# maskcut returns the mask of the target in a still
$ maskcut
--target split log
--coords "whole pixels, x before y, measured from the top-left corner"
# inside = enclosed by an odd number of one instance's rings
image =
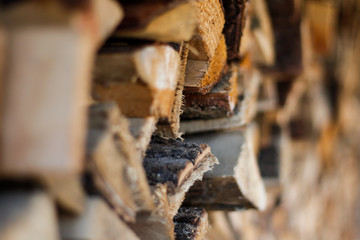
[[[116,31],[115,36],[131,38],[136,38],[147,39],[165,42],[174,42],[189,41],[193,35],[197,22],[197,18],[194,3],[188,0],[166,1],[160,1],[153,2],[143,1],[120,1],[124,5],[124,9],[126,13],[125,18]]]
[[[203,94],[207,93],[212,89],[215,84],[219,82],[222,72],[226,64],[226,48],[225,39],[223,35],[221,35],[215,52],[210,60],[190,60],[191,58],[187,61],[185,76],[185,87],[184,89],[185,93],[199,93]]]
[[[135,223],[129,223],[129,225],[133,230],[139,237],[140,239],[155,240],[174,240],[174,225],[172,220],[172,216],[170,216],[169,204],[167,196],[167,190],[166,185],[158,184],[152,187],[152,192],[155,205],[155,209],[151,211],[142,211],[137,213]]]
[[[205,235],[209,227],[207,212],[201,208],[187,208],[183,207],[179,209],[178,214],[174,217],[175,231],[175,239],[182,240],[201,240],[205,238]]]
[[[0,193],[0,210],[1,214],[0,229],[0,239],[13,240],[40,239],[57,240],[59,239],[58,232],[58,227],[55,207],[51,198],[44,192],[33,190],[19,190],[17,191],[4,191]]]
[[[156,130],[157,135],[161,136],[165,138],[171,138],[175,139],[181,136],[181,132],[179,132],[180,124],[180,115],[183,111],[181,109],[183,105],[183,93],[185,81],[185,69],[186,71],[188,53],[189,53],[188,43],[183,42],[175,47],[180,56],[180,63],[178,80],[176,89],[175,93],[175,97],[170,118],[166,121],[162,121],[158,122],[157,127],[157,132]]]
[[[252,147],[246,142],[243,130],[239,129],[230,131],[206,133],[194,135],[189,135],[184,138],[188,141],[198,143],[207,143],[211,148],[212,152],[218,159],[220,164],[214,167],[212,171],[205,173],[203,181],[195,183],[185,196],[185,205],[198,206],[202,206],[209,209],[228,210],[255,208],[261,210],[265,208],[266,202],[266,197],[264,185],[262,181]]]
[[[151,137],[156,129],[156,124],[157,120],[153,117],[148,117],[146,118],[128,118],[130,131],[135,140],[136,150],[140,153],[141,157],[140,157],[142,160],[145,155],[146,151],[151,140]]]
[[[161,184],[165,184],[167,188],[170,215],[174,217],[184,199],[185,194],[195,181],[201,179],[204,173],[212,169],[212,168],[217,162],[216,158],[211,154],[210,149],[207,145],[201,144],[199,145],[190,143],[186,143],[179,140],[166,140],[158,137],[154,137],[149,147],[143,163],[147,176],[148,180],[151,185]]]
[[[149,45],[133,47],[114,44],[103,49],[97,58],[95,70],[95,80],[93,86],[93,93],[95,100],[102,101],[115,101],[120,108],[122,113],[129,117],[143,117],[154,116],[157,118],[170,118],[179,71],[179,56],[177,52],[169,46],[165,45]]]
[[[82,170],[82,161],[84,152],[86,120],[86,102],[92,62],[93,47],[91,38],[69,27],[36,27],[32,28],[19,27],[7,32],[11,42],[7,50],[6,77],[4,81],[6,88],[6,94],[3,99],[4,103],[2,121],[2,156],[0,162],[1,175],[16,176],[30,176],[76,174]]]
[[[215,118],[228,117],[233,115],[235,106],[237,104],[238,94],[238,69],[233,65],[222,77],[219,83],[215,85],[213,89],[208,93],[204,95],[200,94],[186,94],[184,103],[183,112],[181,116],[183,120],[184,119],[202,118],[203,119]]]
[[[102,189],[106,197],[113,199],[112,204],[116,203],[116,196],[120,196],[125,195],[123,199],[126,199],[125,206],[130,206],[130,209],[134,209],[131,200],[136,204],[136,211],[152,209],[153,205],[150,190],[146,180],[145,173],[142,167],[140,155],[136,150],[135,142],[129,130],[129,125],[126,119],[120,113],[115,104],[101,104],[93,106],[90,110],[90,127],[88,139],[88,157],[90,161],[90,169],[106,184],[98,184],[98,188]],[[115,191],[115,195],[108,191],[104,191],[104,190],[111,188]],[[118,170],[114,171],[115,166]]]
[[[243,30],[245,26],[245,22],[246,18],[248,5],[249,3],[245,0],[221,0],[224,11],[225,19],[225,27],[224,25],[223,33],[225,36],[227,48],[227,53],[228,61],[236,60],[240,59],[240,51],[241,39],[243,34]]]
[[[197,1],[195,9],[197,14],[198,22],[195,33],[193,37],[189,42],[191,50],[189,54],[189,59],[193,60],[197,60],[208,61],[214,58],[218,53],[217,49],[220,41],[222,31],[225,23],[224,14],[219,0],[206,0],[202,1]]]
[[[98,197],[89,197],[86,201],[85,209],[84,213],[79,216],[72,216],[60,215],[60,228],[61,238],[64,240],[99,240],[97,239],[108,240],[119,239],[140,240],[135,234],[109,207],[104,200]]]
[[[238,238],[233,228],[227,212],[221,211],[212,211],[210,212],[209,213],[209,222],[211,226],[211,227],[207,234],[206,239],[207,240],[227,239],[228,240],[237,240]],[[234,213],[243,214],[244,212],[235,211]]]
[[[261,76],[259,72],[255,71],[252,73],[240,74],[239,86],[243,86],[237,91],[243,92],[242,96],[238,99],[238,103],[234,110],[234,115],[231,117],[227,117],[212,119],[201,119],[181,120],[181,126],[180,131],[184,133],[191,134],[193,133],[210,131],[223,129],[227,129],[244,126],[251,121],[254,117],[256,113],[256,108],[258,91],[261,80]],[[246,90],[241,90],[243,88]]]

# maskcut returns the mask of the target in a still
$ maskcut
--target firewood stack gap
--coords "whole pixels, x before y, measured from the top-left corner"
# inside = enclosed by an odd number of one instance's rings
[[[360,2],[355,0],[78,0],[0,0],[0,240],[219,240],[328,239],[347,240],[360,239],[360,191],[358,185],[360,178],[360,129],[356,119],[360,116]]]

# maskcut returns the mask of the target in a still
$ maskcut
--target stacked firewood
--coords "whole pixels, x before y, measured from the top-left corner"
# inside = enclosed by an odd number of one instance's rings
[[[360,131],[354,116],[360,116],[358,107],[359,49],[360,34],[358,21],[359,4],[354,0],[337,3],[333,1],[255,0],[136,0],[0,0],[0,124],[1,128],[0,154],[0,239],[62,239],[66,240],[95,239],[319,239],[354,239],[359,190],[354,188],[359,179],[358,164],[359,151],[355,143],[360,140]],[[237,211],[246,209],[265,210],[260,213],[256,211]]]

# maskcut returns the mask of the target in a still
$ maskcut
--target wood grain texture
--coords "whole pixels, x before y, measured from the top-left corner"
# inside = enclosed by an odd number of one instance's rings
[[[126,193],[126,189],[129,189],[130,193],[138,211],[152,209],[153,207],[150,190],[146,180],[144,169],[142,168],[141,153],[137,151],[134,139],[129,130],[129,122],[120,114],[119,110],[115,104],[101,104],[93,106],[90,110],[90,119],[89,146],[91,146],[102,138],[109,139],[103,145],[113,152],[113,157],[114,165],[120,167],[120,161],[124,168],[114,172],[111,162],[107,165],[101,166],[106,163],[104,161],[107,155],[98,155],[97,165],[100,170],[103,169],[109,171],[104,173],[103,177],[108,179],[108,180],[117,190],[118,194]],[[90,138],[94,136],[94,141]],[[125,185],[119,186],[120,183]],[[104,158],[103,162],[100,161]]]
[[[5,191],[0,194],[0,209],[2,221],[0,221],[0,239],[13,240],[37,239],[59,240],[58,230],[58,226],[55,206],[50,196],[44,192],[35,190],[20,190],[18,191]]]
[[[209,61],[205,60],[192,60],[188,59],[185,75],[185,85],[184,92],[187,93],[195,93],[193,92],[204,94],[209,92],[215,84],[219,82],[221,74],[226,63],[226,48],[225,39],[223,35],[221,35],[214,55]]]
[[[207,61],[211,59],[218,54],[216,52],[221,36],[225,21],[223,12],[222,7],[219,0],[200,0],[196,2],[196,9],[198,20],[198,24],[193,38],[189,41],[190,47],[189,59],[194,60],[200,60]]]
[[[108,240],[119,239],[120,235],[122,239],[139,240],[139,239],[135,234],[116,214],[106,203],[106,202],[99,197],[89,197],[86,199],[85,210],[80,216],[72,216],[60,215],[60,227],[61,239],[66,240],[99,240],[97,239]]]
[[[10,31],[8,36],[11,42],[8,48],[5,84],[6,92],[4,99],[4,107],[2,143],[1,174],[16,176],[33,175],[72,174],[79,173],[82,169],[82,162],[84,151],[86,117],[86,102],[89,85],[93,50],[92,41],[85,35],[66,27],[44,27],[42,28],[21,28]]]
[[[185,203],[188,205],[203,206],[207,208],[214,209],[230,210],[232,209],[251,208],[264,209],[266,204],[266,195],[264,185],[261,178],[254,153],[252,147],[246,142],[243,130],[239,129],[230,131],[206,133],[194,135],[188,135],[185,139],[196,143],[203,142],[209,145],[213,154],[216,156],[220,164],[215,166],[213,170],[205,173],[203,181],[197,183],[190,189],[185,198]]]
[[[146,211],[138,212],[136,218],[136,223],[129,223],[129,225],[139,237],[140,239],[157,240],[174,240],[174,224],[172,220],[172,217],[169,212],[169,204],[167,196],[167,187],[162,184],[158,184],[152,187],[152,194],[155,205],[155,209],[151,211]]]
[[[183,101],[184,99],[183,93],[185,81],[185,74],[187,63],[187,59],[189,51],[189,43],[183,42],[175,46],[178,50],[180,57],[180,64],[178,81],[175,93],[174,104],[173,102],[172,110],[170,118],[158,122],[157,127],[156,134],[162,137],[167,138],[171,138],[175,139],[181,136],[181,132],[179,132],[180,126],[180,116],[182,112]]]
[[[93,87],[93,95],[95,99],[99,101],[115,101],[120,108],[123,114],[129,117],[143,117],[154,116],[158,118],[169,118],[171,115],[172,105],[174,101],[174,95],[178,78],[180,61],[178,53],[172,48],[166,45],[148,45],[128,51],[128,47],[111,47],[111,49],[105,50],[97,56],[95,71],[95,77]]]
[[[215,118],[228,117],[233,115],[235,106],[237,104],[238,96],[238,89],[237,85],[239,81],[238,76],[238,69],[234,66],[227,71],[221,78],[219,82],[213,88],[210,92],[204,95],[198,94],[185,94],[185,99],[184,103],[183,112],[181,116],[182,119],[195,119],[200,118],[204,119],[209,118]]]
[[[151,137],[156,129],[156,125],[157,121],[154,117],[149,117],[145,118],[128,118],[129,124],[129,129],[135,140],[136,148],[139,153],[140,153],[142,159],[144,157],[149,144],[151,140]]]
[[[172,1],[164,2],[166,1],[148,2],[123,2],[126,13],[124,21],[118,28],[114,36],[132,38],[148,39],[165,42],[174,42],[189,41],[194,33],[197,21],[196,12],[193,1],[183,0],[181,1]]]

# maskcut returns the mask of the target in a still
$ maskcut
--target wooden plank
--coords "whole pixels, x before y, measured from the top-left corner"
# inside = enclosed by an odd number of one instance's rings
[[[234,115],[231,117],[227,117],[212,119],[201,119],[181,120],[181,126],[180,131],[187,134],[217,130],[234,128],[244,126],[252,120],[256,113],[256,108],[259,85],[261,81],[261,77],[260,73],[256,71],[252,73],[240,74],[241,78],[239,82],[240,88],[245,88],[245,90],[237,90],[239,91],[243,91],[242,97],[238,100],[238,104],[234,110]]]
[[[155,240],[174,240],[174,225],[172,217],[169,213],[169,204],[167,196],[167,187],[162,184],[158,184],[152,187],[152,192],[154,200],[156,206],[153,211],[146,211],[138,212],[137,214],[135,223],[129,223],[129,225],[133,230],[139,237],[140,239]]]
[[[0,239],[13,240],[40,239],[57,240],[59,239],[56,212],[54,204],[49,195],[41,191],[25,190],[20,190],[16,191],[5,191],[0,193],[0,210],[1,214],[0,229]]]
[[[254,153],[252,147],[245,139],[244,131],[240,129],[236,129],[229,131],[204,133],[195,135],[189,135],[185,137],[186,141],[198,143],[207,143],[211,148],[212,153],[216,156],[220,164],[214,167],[212,171],[205,173],[203,181],[195,183],[186,195],[185,200],[185,205],[198,206],[202,206],[209,209],[230,210],[246,208],[251,208],[264,209],[266,204],[266,195],[264,185],[261,178]]]
[[[208,146],[203,144],[197,145],[199,144],[186,143],[179,140],[166,140],[158,137],[154,137],[149,147],[143,163],[147,176],[148,180],[151,185],[164,184],[167,188],[170,215],[173,217],[176,213],[184,199],[185,194],[194,183],[197,180],[201,179],[204,173],[210,170],[217,163],[217,159],[212,155]]]
[[[86,102],[89,86],[93,48],[91,39],[79,32],[65,27],[42,27],[40,28],[19,28],[9,31],[8,35],[11,42],[8,47],[6,75],[6,94],[4,98],[3,132],[2,137],[3,146],[0,164],[1,174],[10,176],[72,174],[79,173],[82,168],[82,161],[84,152],[86,113]]]
[[[195,34],[189,43],[190,47],[189,59],[194,60],[201,60],[206,61],[210,60],[217,55],[216,50],[220,41],[222,31],[225,23],[224,14],[219,0],[203,0],[201,1],[196,1],[196,11],[198,20],[198,24],[196,28]]]
[[[175,239],[182,240],[201,240],[205,238],[205,235],[209,227],[207,212],[201,208],[187,208],[183,207],[179,209],[178,214],[174,217],[175,231]]]
[[[236,106],[238,97],[238,70],[234,65],[222,76],[219,82],[213,88],[209,93],[203,95],[199,94],[185,94],[185,98],[183,110],[182,119],[196,119],[200,118],[204,119],[215,118],[228,117],[233,115],[235,106]]]
[[[135,47],[118,45],[115,44],[103,50],[97,57],[95,71],[95,79],[93,87],[93,93],[95,100],[102,101],[115,101],[120,108],[123,114],[129,117],[143,117],[154,116],[157,118],[170,118],[177,81],[180,61],[178,53],[174,49],[167,45],[148,45]]]
[[[179,132],[180,124],[180,116],[182,112],[183,100],[183,92],[185,81],[185,69],[186,71],[188,53],[189,53],[188,43],[183,42],[180,44],[176,45],[178,51],[180,56],[180,62],[178,81],[175,93],[175,97],[170,118],[165,121],[159,121],[157,125],[157,129],[156,134],[157,134],[165,138],[177,138],[181,136],[181,132]]]
[[[185,93],[199,93],[204,94],[209,92],[215,84],[219,82],[221,74],[226,64],[226,48],[225,39],[222,34],[220,38],[215,52],[213,56],[210,60],[192,60],[188,59],[185,75],[185,87],[184,89]]]
[[[188,0],[176,1],[159,1],[155,2],[139,1],[134,2],[132,1],[126,1],[122,2],[126,13],[124,21],[118,28],[114,36],[134,38],[148,39],[165,42],[174,42],[189,41],[194,33],[197,21],[196,13],[193,2]]]
[[[99,197],[88,197],[86,200],[85,209],[84,213],[79,216],[72,216],[60,215],[60,227],[61,239],[66,240],[96,240],[100,239],[104,240],[121,239],[137,240],[139,239],[135,234],[112,210],[106,203],[106,202]]]

